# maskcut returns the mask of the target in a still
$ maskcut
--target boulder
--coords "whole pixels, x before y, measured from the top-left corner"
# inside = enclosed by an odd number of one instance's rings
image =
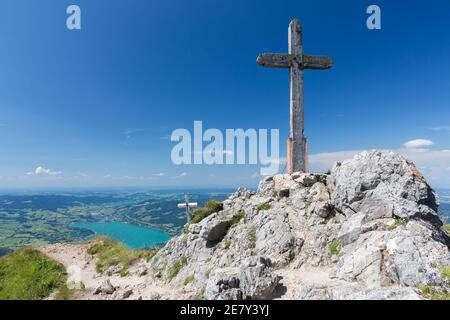
[[[439,203],[438,196],[413,164],[397,153],[385,151],[371,151],[358,154],[352,159],[337,164],[333,167],[329,181],[333,191],[331,200],[335,207],[347,216],[363,211],[369,215],[382,216],[394,216],[407,219],[414,218],[428,219],[441,224],[436,213]]]
[[[230,222],[233,217],[234,212],[230,210],[225,210],[214,214],[208,217],[200,222],[201,226],[200,236],[207,241],[215,243],[221,241],[227,233],[230,226]]]
[[[270,260],[260,256],[251,256],[244,261],[240,268],[239,277],[244,299],[267,299],[274,293],[279,282],[280,278],[272,273],[270,269],[271,264]]]
[[[94,291],[94,295],[101,294],[105,294],[109,295],[114,293],[116,290],[116,289],[111,283],[109,279],[107,279]]]
[[[239,268],[225,268],[215,270],[208,280],[205,291],[205,298],[209,300],[218,300],[267,299],[274,293],[279,281],[279,277],[272,274],[270,270],[270,260],[263,257],[258,257],[255,256],[247,258]]]

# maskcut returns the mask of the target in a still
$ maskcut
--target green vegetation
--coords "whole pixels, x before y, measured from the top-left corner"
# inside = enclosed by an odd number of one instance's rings
[[[396,218],[394,224],[388,227],[388,230],[391,231],[395,229],[400,226],[405,226],[407,224],[407,220],[400,218]]]
[[[97,257],[96,269],[98,273],[103,273],[109,266],[119,265],[121,268],[120,272],[121,276],[125,276],[127,273],[128,267],[140,258],[144,258],[148,261],[156,254],[157,250],[155,249],[148,249],[132,250],[106,237],[100,237],[92,241],[93,245],[87,249],[87,254],[94,255]]]
[[[450,281],[450,266],[444,266],[440,268],[440,270],[442,277],[448,281]]]
[[[446,224],[445,226],[444,224],[444,230],[446,230],[446,232],[450,234],[450,224]]]
[[[229,249],[231,245],[231,241],[230,240],[226,240],[225,242],[224,240],[223,247],[226,251],[227,250]]]
[[[230,227],[232,227],[234,225],[238,224],[241,220],[245,218],[245,212],[244,210],[240,210],[239,212],[234,215],[230,222]]]
[[[341,244],[339,240],[336,239],[332,241],[329,246],[329,251],[330,249],[331,254],[339,254],[341,248]]]
[[[220,211],[223,210],[223,203],[215,200],[209,200],[204,207],[197,210],[193,212],[191,216],[190,223],[197,223],[201,221],[205,218],[212,214]]]
[[[271,205],[268,203],[263,203],[265,204],[261,204],[257,206],[257,209],[256,207],[258,214],[261,211],[265,210],[269,210],[271,209]]]
[[[54,291],[65,287],[67,276],[64,266],[47,257],[37,250],[30,248],[24,248],[0,258],[0,300],[37,300],[42,299],[48,296]]]
[[[254,248],[256,245],[256,230],[255,228],[251,228],[248,233],[247,236],[248,239],[250,243],[251,248]]]
[[[192,282],[193,282],[194,278],[195,278],[193,274],[185,278],[184,283],[185,286]]]
[[[85,288],[84,284],[82,283],[79,284],[79,289],[75,288],[69,288],[69,286],[67,285],[62,286],[58,292],[56,294],[54,298],[54,300],[71,300],[74,295],[74,294],[80,290],[84,290]],[[73,284],[74,286],[77,284]]]
[[[211,267],[207,270],[206,275],[206,276],[208,279],[212,271],[212,267]]]
[[[448,292],[442,292],[437,290],[431,286],[426,285],[422,284],[424,285],[419,285],[415,286],[420,290],[422,296],[427,299],[434,300],[450,300],[450,293]]]
[[[183,267],[187,265],[188,261],[187,257],[183,255],[177,260],[175,262],[171,267],[168,272],[168,276],[167,276],[170,282],[179,272],[180,272]]]
[[[205,288],[206,287],[202,287],[199,291],[196,296],[193,297],[193,300],[202,300],[204,298]]]

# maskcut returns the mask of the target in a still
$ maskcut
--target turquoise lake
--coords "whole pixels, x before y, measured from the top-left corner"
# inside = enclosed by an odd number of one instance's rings
[[[105,236],[120,242],[130,248],[137,249],[147,247],[149,248],[159,244],[162,244],[169,240],[171,237],[163,231],[156,229],[123,222],[84,222],[80,223],[74,223],[70,225],[70,227],[88,229],[96,234],[94,235]]]

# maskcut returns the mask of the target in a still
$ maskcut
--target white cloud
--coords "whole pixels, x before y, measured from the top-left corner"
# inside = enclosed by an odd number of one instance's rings
[[[162,173],[153,174],[153,176],[161,177],[165,176],[165,173],[161,172]]]
[[[416,140],[411,140],[404,143],[403,145],[408,151],[413,152],[425,152],[429,150],[430,149],[424,148],[426,147],[434,145],[434,142],[430,140],[424,139],[414,139]]]
[[[33,172],[28,172],[27,175],[39,175],[56,176],[60,175],[63,173],[60,171],[53,171],[42,166],[38,166]]]
[[[176,178],[180,178],[188,176],[188,173],[186,172],[182,172],[181,174],[175,177]]]

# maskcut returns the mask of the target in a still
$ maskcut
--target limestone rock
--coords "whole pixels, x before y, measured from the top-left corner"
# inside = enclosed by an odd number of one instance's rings
[[[450,265],[450,239],[442,230],[436,211],[439,202],[437,196],[413,164],[396,153],[384,151],[372,151],[358,154],[354,158],[335,165],[329,175],[302,173],[277,175],[263,179],[255,193],[241,187],[226,199],[222,210],[209,216],[198,223],[189,225],[187,232],[173,238],[159,251],[149,264],[153,274],[172,288],[184,288],[186,279],[192,279],[188,289],[208,299],[269,299],[276,291],[280,280],[278,274],[287,270],[296,273],[305,270],[327,270],[327,280],[314,283],[303,278],[293,278],[296,299],[420,299],[414,286],[424,284],[449,289],[440,272],[442,267]],[[238,213],[241,219],[229,223]]]
[[[229,268],[219,269],[214,272],[209,279],[205,291],[205,298],[211,300],[223,300],[262,299],[267,299],[274,293],[280,279],[270,271],[270,260],[263,257],[254,257],[250,257],[244,261],[240,268]]]
[[[233,211],[221,211],[210,216],[205,219],[200,223],[202,227],[200,232],[200,236],[204,239],[209,242],[217,242],[222,240],[226,234],[229,228],[231,220],[233,216]]]
[[[105,294],[109,295],[113,294],[116,290],[116,289],[111,283],[109,279],[107,280],[105,280],[94,292],[95,295],[100,294]]]
[[[249,299],[268,299],[274,292],[280,279],[270,271],[271,264],[270,260],[260,256],[256,257],[254,256],[246,259],[240,269],[239,277],[244,298]]]
[[[357,154],[354,158],[335,165],[332,170],[330,180],[333,189],[332,202],[337,208],[347,216],[351,215],[357,212],[364,211],[369,214],[388,216],[393,215],[400,218],[419,218],[432,220],[439,224],[436,213],[439,202],[438,196],[427,183],[424,178],[414,165],[399,154],[393,152],[371,151]],[[381,202],[383,209],[379,212]]]

